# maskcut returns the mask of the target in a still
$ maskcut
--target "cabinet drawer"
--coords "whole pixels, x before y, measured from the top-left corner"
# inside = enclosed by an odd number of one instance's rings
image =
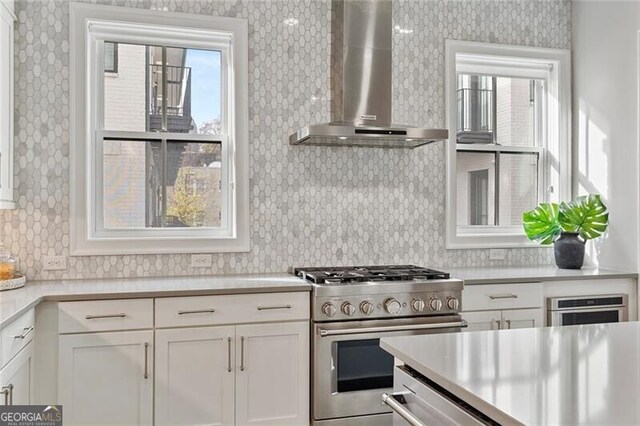
[[[83,301],[79,302],[59,302],[59,333],[71,333],[125,330],[153,328],[153,299],[127,299],[125,300]]]
[[[23,348],[33,339],[34,329],[34,310],[31,309],[1,330],[0,335],[0,339],[1,355],[0,366],[4,366],[8,362]]]
[[[462,305],[463,311],[528,308],[543,307],[543,287],[541,283],[521,283],[519,284],[470,285],[464,287],[462,298]]]
[[[289,293],[249,294],[237,295],[205,296],[160,298],[156,299],[155,307],[156,327],[180,327],[185,326],[278,321],[304,320],[309,318],[309,292],[291,292]]]

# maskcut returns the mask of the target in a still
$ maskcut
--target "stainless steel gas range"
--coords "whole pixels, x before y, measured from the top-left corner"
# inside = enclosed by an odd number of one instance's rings
[[[312,418],[314,425],[350,426],[363,425],[392,425],[391,409],[381,403],[382,394],[392,390],[394,358],[378,346],[380,337],[453,332],[457,332],[466,325],[460,315],[462,281],[450,278],[448,273],[410,265],[392,265],[388,266],[366,266],[327,268],[310,267],[294,268],[294,273],[312,283],[312,316],[314,336],[312,340]]]

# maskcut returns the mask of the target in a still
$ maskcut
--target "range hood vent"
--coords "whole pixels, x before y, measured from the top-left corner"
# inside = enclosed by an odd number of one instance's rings
[[[392,124],[392,31],[392,0],[331,0],[331,122],[306,126],[290,136],[290,145],[325,145],[400,148],[412,148],[448,138],[448,129],[429,129]]]

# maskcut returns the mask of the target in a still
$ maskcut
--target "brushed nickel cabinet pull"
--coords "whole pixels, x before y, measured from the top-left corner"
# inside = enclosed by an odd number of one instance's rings
[[[196,314],[209,313],[214,313],[215,311],[215,309],[203,309],[201,310],[184,310],[178,311],[178,315]]]
[[[277,310],[286,309],[290,309],[293,307],[290,305],[282,305],[280,306],[259,306],[258,305],[257,310],[261,311],[264,310]]]
[[[496,326],[497,324],[497,329],[500,330],[501,330],[502,326],[501,328],[501,321],[499,320],[495,320]]]
[[[517,295],[513,294],[501,294],[499,295],[489,295],[488,297],[493,300],[502,299],[517,299],[518,297]]]
[[[94,319],[98,319],[117,318],[122,318],[126,317],[126,313],[117,313],[119,314],[115,314],[95,315],[87,315],[86,314],[85,319],[89,320]]]
[[[34,326],[31,326],[23,329],[23,333],[19,335],[15,335],[14,338],[15,339],[25,339],[25,338],[34,328]]]
[[[507,329],[511,329],[511,320],[505,320],[506,326],[507,324]]]
[[[144,379],[148,379],[148,352],[149,344],[150,343],[146,342],[144,344]]]
[[[240,370],[243,371],[245,370],[244,359],[244,341],[245,339],[243,335],[241,338],[241,361]]]
[[[13,405],[12,400],[13,386],[14,385],[10,384],[7,386],[2,387],[0,393],[4,395],[4,405],[6,406]]]
[[[231,367],[232,359],[232,352],[231,348],[232,338],[230,337],[227,338],[228,346],[228,366],[227,371],[230,372],[232,371],[232,365]]]

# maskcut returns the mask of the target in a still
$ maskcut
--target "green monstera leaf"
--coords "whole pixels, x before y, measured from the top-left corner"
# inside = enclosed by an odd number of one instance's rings
[[[542,203],[534,209],[523,213],[523,224],[526,235],[531,240],[536,241],[543,245],[548,245],[553,243],[562,230],[558,221],[559,207],[556,203]]]
[[[560,204],[560,208],[558,218],[560,225],[565,232],[577,232],[585,240],[597,238],[605,232],[608,226],[608,217],[607,208],[602,201],[599,195],[591,194],[587,196],[582,196],[569,203],[564,202]]]

